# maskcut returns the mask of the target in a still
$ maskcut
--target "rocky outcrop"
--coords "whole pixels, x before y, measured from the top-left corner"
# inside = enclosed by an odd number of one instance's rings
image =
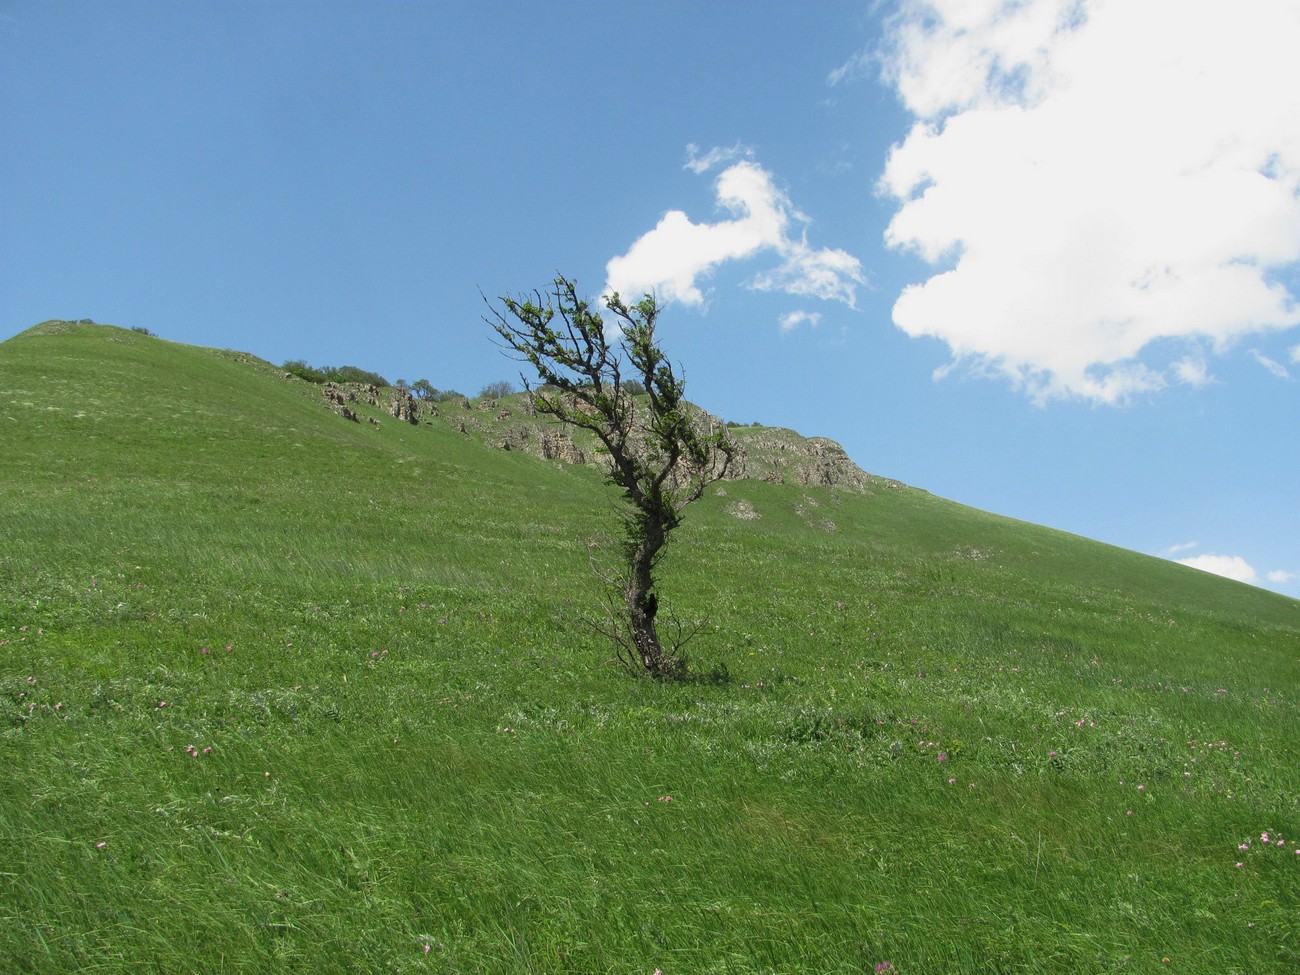
[[[363,383],[340,383],[328,382],[321,386],[322,395],[331,409],[343,417],[353,422],[360,422],[360,417],[352,407],[353,404],[364,404],[378,407],[380,400],[380,391],[378,387]],[[285,378],[297,378],[288,373],[284,373]]]
[[[407,388],[399,386],[391,388],[386,410],[388,414],[399,420],[418,425],[421,405]]]
[[[507,426],[503,429],[497,429],[491,443],[499,449],[508,450],[518,450],[543,459],[571,465],[583,465],[589,462],[587,455],[562,428],[537,424]],[[460,433],[468,433],[468,427],[464,421],[459,424]],[[504,419],[499,413],[497,419]]]
[[[751,478],[776,483],[791,483],[806,486],[825,486],[864,490],[875,480],[853,462],[837,442],[822,437],[804,438],[792,431],[776,428],[760,428],[753,430],[746,428],[743,433],[738,431],[732,436],[737,448],[727,479],[736,480]]]
[[[327,400],[337,403],[362,403],[372,406],[378,406],[380,399],[380,388],[371,384],[346,382],[342,383],[328,382],[321,385],[322,392]]]
[[[571,437],[559,430],[543,432],[539,440],[540,455],[545,459],[568,464],[581,465],[588,463],[587,456],[574,442]]]
[[[412,424],[445,422],[463,434],[502,450],[518,451],[560,464],[607,466],[608,459],[590,433],[567,427],[537,412],[534,393],[496,399],[486,397],[443,404],[463,409],[441,413],[433,403],[419,401],[406,387],[383,388],[361,383],[326,383],[321,390],[330,407],[349,420],[360,422],[355,403],[378,407],[397,420]],[[870,475],[855,464],[837,441],[822,437],[805,438],[791,430],[774,427],[730,427],[704,411],[693,410],[696,420],[707,435],[725,429],[736,450],[724,481],[753,479],[776,483],[865,491],[872,487],[900,488],[902,484]],[[737,518],[754,517],[747,511],[736,511]],[[571,400],[566,405],[581,408],[581,404]]]

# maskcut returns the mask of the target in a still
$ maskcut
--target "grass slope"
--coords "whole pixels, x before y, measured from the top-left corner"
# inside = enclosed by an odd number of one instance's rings
[[[323,409],[318,392],[247,356],[183,346],[100,325],[32,329],[0,346],[0,958],[15,972],[862,973],[890,961],[895,972],[1290,972],[1300,967],[1300,603],[1161,561],[978,512],[915,491],[876,487],[864,495],[739,481],[694,507],[664,566],[664,601],[682,617],[712,620],[693,648],[698,672],[728,678],[657,687],[603,665],[610,649],[577,621],[595,597],[586,543],[617,523],[599,474],[487,448],[446,425],[351,424]],[[761,516],[744,522],[727,513],[740,500]]]

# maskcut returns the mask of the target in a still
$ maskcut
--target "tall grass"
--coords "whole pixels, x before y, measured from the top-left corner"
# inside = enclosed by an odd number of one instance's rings
[[[1191,570],[960,507],[917,491],[877,488],[863,495],[739,481],[694,508],[664,567],[664,604],[679,616],[709,621],[692,649],[698,680],[668,687],[632,680],[608,662],[612,652],[583,620],[596,603],[587,542],[617,527],[610,497],[596,474],[485,448],[447,425],[348,424],[265,363],[100,327],[21,335],[0,348],[0,763],[0,968],[22,972],[853,972],[1103,972],[1291,972],[1300,964],[1300,699],[1300,604]],[[727,512],[744,499],[761,517],[743,522]]]

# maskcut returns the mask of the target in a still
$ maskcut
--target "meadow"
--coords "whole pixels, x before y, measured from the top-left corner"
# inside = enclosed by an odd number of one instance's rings
[[[627,675],[586,619],[599,609],[588,547],[617,531],[616,497],[595,471],[490,448],[445,422],[352,424],[326,409],[318,389],[246,354],[183,346],[110,326],[47,324],[0,344],[0,951],[3,972],[664,973],[1260,973],[1300,971],[1300,602],[1193,570],[882,483],[862,492],[748,481],[728,482],[693,506],[661,570],[664,611],[706,623],[690,649],[693,679],[664,685]],[[741,500],[759,517],[732,516]]]

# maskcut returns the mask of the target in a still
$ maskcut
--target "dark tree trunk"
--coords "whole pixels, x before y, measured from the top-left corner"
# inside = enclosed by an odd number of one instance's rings
[[[659,517],[646,518],[642,540],[631,555],[625,599],[633,642],[645,671],[657,678],[673,677],[677,670],[679,662],[664,649],[658,635],[655,619],[658,609],[657,595],[653,591],[653,567],[659,552],[667,538],[667,528]]]

